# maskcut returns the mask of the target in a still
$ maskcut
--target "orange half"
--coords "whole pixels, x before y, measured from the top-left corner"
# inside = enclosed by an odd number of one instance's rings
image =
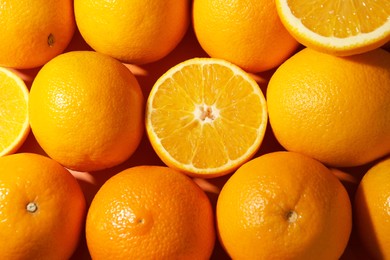
[[[28,135],[30,129],[28,113],[28,100],[29,92],[23,80],[13,72],[5,68],[0,67],[0,156],[10,154],[16,152],[19,147],[23,144]]]
[[[146,128],[149,139],[156,153],[165,164],[191,176],[214,177],[230,173],[252,157],[258,150],[264,137],[267,123],[267,111],[265,98],[255,80],[237,66],[224,60],[212,58],[193,58],[178,64],[169,70],[157,80],[151,91],[147,102],[146,115]]]
[[[342,1],[338,0],[313,0],[309,1],[291,0],[276,0],[277,10],[282,22],[286,28],[301,44],[323,52],[343,56],[351,55],[366,52],[382,46],[390,40],[390,0],[368,0],[362,1],[346,0]]]

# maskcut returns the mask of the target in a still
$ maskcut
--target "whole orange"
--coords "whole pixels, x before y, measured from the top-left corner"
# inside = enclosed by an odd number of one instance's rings
[[[173,50],[185,35],[190,21],[190,0],[150,0],[146,1],[130,0],[111,1],[101,0],[75,0],[74,3],[76,22],[80,32],[87,43],[95,50],[102,53],[107,54],[124,62],[138,64],[149,63],[161,59]]]
[[[86,235],[88,248],[93,259],[209,259],[213,249],[215,236],[213,212],[209,199],[196,183],[183,174],[167,167],[159,166],[137,166],[123,171],[115,175],[104,184],[97,193],[92,202],[87,216],[86,227]]]
[[[378,49],[363,54],[346,57],[338,57],[306,48],[297,53],[282,64],[275,72],[270,79],[266,95],[268,107],[270,125],[277,139],[282,146],[289,151],[300,152],[331,166],[352,166],[363,165],[390,153],[390,54],[382,49]]]
[[[36,0],[32,1],[26,0],[1,0],[0,5],[0,66],[19,68],[28,68],[39,67],[54,57],[63,52],[71,40],[76,28],[73,11],[73,0]]]
[[[86,203],[81,189],[77,181],[68,171],[55,161],[44,156],[30,153],[19,153],[0,157],[0,252],[2,259],[69,259],[77,246],[84,222],[86,211]]]
[[[106,55],[90,51],[74,51],[59,55],[44,65],[35,78],[30,91],[29,109],[31,129],[39,144],[49,156],[68,168],[79,171],[95,171],[112,167],[125,161],[131,156],[138,146],[143,134],[143,95],[140,87],[134,75],[120,62]]]
[[[363,244],[375,259],[390,259],[390,158],[386,158],[377,163],[366,172],[361,181],[356,192],[355,201],[355,211],[354,218],[359,236]]]
[[[309,157],[296,153],[284,151],[269,153],[251,160],[239,168],[228,180],[223,187],[218,198],[216,212],[218,232],[221,243],[228,253],[234,259],[339,259],[347,245],[351,230],[352,222],[351,204],[346,190],[337,178],[321,163]]]
[[[292,54],[299,44],[296,41],[287,31],[282,24],[277,13],[274,1],[269,0],[193,0],[193,24],[196,36],[201,46],[211,57],[224,59],[236,64],[246,70],[252,72],[264,71],[275,67],[279,65]]]

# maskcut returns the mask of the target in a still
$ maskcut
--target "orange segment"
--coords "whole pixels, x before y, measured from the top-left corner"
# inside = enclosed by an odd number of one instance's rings
[[[339,55],[349,55],[356,54],[372,50],[384,44],[390,40],[390,2],[386,0],[349,1],[327,0],[302,1],[292,0],[277,0],[276,3],[278,12],[281,19],[289,32],[300,42],[305,45],[322,51]]]
[[[258,149],[263,139],[267,123],[267,115],[265,98],[256,82],[245,72],[235,65],[223,60],[211,58],[195,58],[183,62],[170,69],[155,84],[148,99],[146,115],[146,127],[149,138],[156,152],[167,165],[192,175],[199,175],[210,177],[226,174],[232,171],[253,156]]]
[[[10,70],[0,67],[0,156],[1,156],[15,152],[23,143],[27,137],[30,129],[29,125],[28,110],[28,90],[23,80]]]

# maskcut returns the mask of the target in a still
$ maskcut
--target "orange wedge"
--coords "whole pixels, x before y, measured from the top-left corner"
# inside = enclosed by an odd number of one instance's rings
[[[255,80],[237,66],[224,60],[212,58],[193,58],[180,63],[169,70],[159,78],[153,87],[148,98],[146,112],[146,128],[149,139],[156,153],[165,164],[189,175],[207,178],[219,176],[230,173],[252,157],[258,150],[264,137],[267,121],[267,111],[265,98]]]
[[[302,44],[308,47],[324,52],[336,55],[345,56],[366,52],[382,46],[390,40],[390,0],[373,0],[357,1],[347,0],[343,1],[337,0],[313,0],[309,1],[289,0],[276,0],[277,10],[282,22],[290,33]]]
[[[5,68],[0,67],[0,156],[7,155],[16,152],[18,148],[22,145],[27,137],[30,130],[28,114],[28,90],[23,80],[13,72]]]

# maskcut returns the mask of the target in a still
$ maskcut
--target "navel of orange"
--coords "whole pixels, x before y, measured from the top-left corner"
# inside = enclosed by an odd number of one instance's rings
[[[316,160],[298,153],[282,151],[270,153],[255,158],[244,164],[231,176],[223,187],[218,198],[216,210],[217,225],[220,241],[232,259],[339,259],[347,245],[352,226],[352,216],[351,203],[345,189],[338,179],[322,164]]]

